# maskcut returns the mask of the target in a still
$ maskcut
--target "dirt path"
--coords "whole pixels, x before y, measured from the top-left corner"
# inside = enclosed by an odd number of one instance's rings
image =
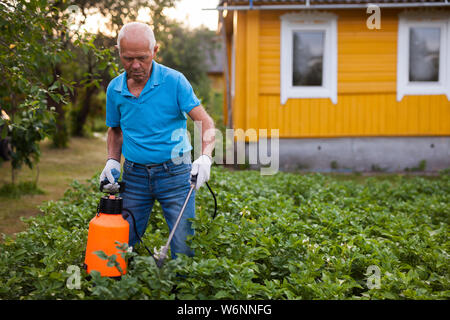
[[[60,199],[71,182],[75,179],[82,183],[103,169],[106,157],[106,144],[104,136],[95,138],[71,138],[69,148],[60,150],[52,148],[50,141],[45,141],[41,143],[41,159],[39,163],[39,176],[38,187],[46,192],[42,195],[26,195],[18,199],[11,199],[0,197],[0,234],[3,233],[12,236],[16,233],[24,230],[25,224],[19,219],[22,217],[29,217],[40,213],[38,206],[44,201]],[[11,167],[9,162],[4,162],[0,167],[0,185],[11,182]],[[25,167],[19,173],[18,181],[34,181],[37,173],[36,169],[31,170]]]

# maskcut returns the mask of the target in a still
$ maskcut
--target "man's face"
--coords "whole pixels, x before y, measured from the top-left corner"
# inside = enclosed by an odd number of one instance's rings
[[[133,79],[136,83],[144,83],[149,79],[153,59],[156,55],[158,48],[157,44],[152,52],[149,48],[149,43],[147,39],[137,34],[132,34],[121,39],[120,48],[120,58],[129,78]]]

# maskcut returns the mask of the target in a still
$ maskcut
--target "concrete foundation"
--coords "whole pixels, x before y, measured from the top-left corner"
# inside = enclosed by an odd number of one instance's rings
[[[245,162],[252,169],[271,166],[272,170],[276,170],[276,157],[278,152],[278,171],[289,171],[302,170],[320,172],[399,172],[412,171],[435,172],[450,167],[450,137],[371,137],[369,138],[340,138],[318,139],[279,139],[277,147],[276,141],[262,140],[258,143],[265,143],[269,152],[267,152],[256,143],[245,143]],[[258,160],[252,162],[249,154],[258,154]],[[270,162],[266,159],[269,153]]]

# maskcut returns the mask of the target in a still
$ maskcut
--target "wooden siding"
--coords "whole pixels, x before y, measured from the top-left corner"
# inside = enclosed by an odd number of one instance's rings
[[[366,26],[367,15],[364,10],[335,10],[338,17],[337,35],[338,43],[338,102],[335,106],[329,99],[289,99],[284,106],[280,102],[280,16],[286,12],[279,11],[240,11],[234,13],[234,32],[236,39],[236,92],[233,104],[233,121],[235,129],[280,129],[280,137],[288,138],[311,137],[378,136],[407,136],[450,135],[450,103],[445,95],[413,96],[405,96],[400,103],[396,100],[397,44],[398,10],[383,10],[381,16],[381,30],[369,30]]]

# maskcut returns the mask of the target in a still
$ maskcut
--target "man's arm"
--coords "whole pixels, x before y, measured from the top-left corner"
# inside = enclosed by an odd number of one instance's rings
[[[100,175],[100,184],[106,180],[110,183],[104,186],[104,190],[113,190],[118,188],[117,180],[119,179],[121,168],[120,162],[121,158],[121,151],[123,138],[122,137],[122,132],[120,127],[115,127],[113,128],[109,127],[107,134],[107,147],[108,159],[106,163],[105,167]]]
[[[120,164],[121,156],[121,152],[123,139],[121,127],[117,127],[111,128],[112,127],[108,128],[107,137],[107,147],[108,159],[113,159],[117,160]]]
[[[201,124],[202,136],[201,134],[202,140],[202,154],[207,154],[212,160],[212,154],[215,144],[215,127],[213,119],[212,119],[201,105],[195,107],[188,113],[191,118],[194,122],[200,122]]]
[[[209,180],[210,174],[210,170],[212,163],[212,152],[214,148],[215,144],[215,129],[214,122],[201,105],[193,108],[189,113],[189,115],[194,122],[196,122],[196,125],[201,125],[202,147],[202,155],[196,160],[192,164],[191,175],[197,175],[196,188],[197,190],[206,182]]]

